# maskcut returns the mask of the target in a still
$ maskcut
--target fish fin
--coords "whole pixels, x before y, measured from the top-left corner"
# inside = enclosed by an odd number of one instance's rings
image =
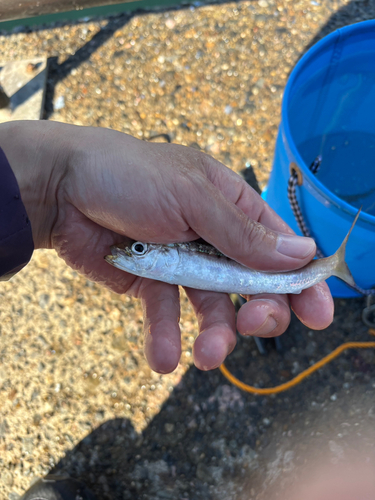
[[[344,263],[339,261],[332,274],[337,277],[339,278],[348,284],[352,286],[355,286],[356,284],[348,266],[345,261]]]
[[[361,211],[362,206],[358,211],[350,229],[349,229],[348,233],[343,241],[341,245],[334,255],[336,258],[337,263],[334,269],[332,274],[352,286],[356,284],[348,266],[345,261],[345,257],[346,247],[349,237],[357,221]]]

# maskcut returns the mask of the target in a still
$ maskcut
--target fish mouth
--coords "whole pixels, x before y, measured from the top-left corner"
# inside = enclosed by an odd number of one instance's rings
[[[106,255],[105,257],[104,255],[104,260],[110,264],[114,265],[114,263],[116,259],[117,258],[112,255]]]
[[[111,253],[111,255],[106,255],[104,258],[108,263],[116,267],[117,267],[116,264],[117,260],[121,257],[132,257],[131,249],[128,247],[126,243],[122,244],[114,245],[110,247]]]

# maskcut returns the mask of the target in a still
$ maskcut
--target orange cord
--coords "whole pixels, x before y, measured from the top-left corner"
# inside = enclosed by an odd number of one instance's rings
[[[245,384],[232,375],[223,363],[219,368],[221,372],[232,384],[246,392],[254,394],[267,395],[276,394],[287,390],[299,384],[306,378],[341,354],[345,350],[353,348],[375,348],[375,342],[348,342],[341,345],[329,354],[313,365],[299,374],[291,380],[287,382],[277,386],[269,388],[259,388]],[[375,336],[375,329],[370,329],[369,333]]]

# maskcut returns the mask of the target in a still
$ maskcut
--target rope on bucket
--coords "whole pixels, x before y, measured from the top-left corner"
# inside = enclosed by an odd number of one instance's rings
[[[307,226],[296,196],[296,185],[301,186],[303,182],[302,173],[296,164],[293,161],[290,165],[290,177],[288,183],[288,197],[290,204],[292,210],[299,228],[303,235],[307,237],[312,237],[310,232]],[[363,320],[368,326],[375,327],[375,320],[370,320],[371,316],[375,317],[375,303],[371,305],[371,300],[369,299],[366,307],[363,312]],[[354,286],[348,285],[358,292],[369,297],[375,294],[375,288],[369,289],[364,289],[356,285]],[[312,163],[309,168],[314,175],[318,172],[322,159],[320,154]],[[320,258],[326,257],[317,245],[317,250],[316,255]]]
[[[296,187],[297,185],[301,186],[303,182],[302,174],[300,170],[293,161],[290,165],[290,177],[288,183],[288,198],[294,215],[299,228],[303,235],[307,237],[312,237],[310,232],[306,224],[296,196]],[[309,168],[314,175],[318,172],[322,159],[323,158],[319,155],[312,163]],[[320,258],[325,257],[321,250],[317,247],[316,255]]]

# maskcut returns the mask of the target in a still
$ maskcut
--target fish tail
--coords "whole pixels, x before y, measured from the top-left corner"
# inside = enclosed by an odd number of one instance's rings
[[[352,286],[355,286],[356,284],[348,266],[345,260],[346,246],[350,235],[357,221],[361,211],[362,206],[357,213],[355,218],[349,231],[339,248],[334,255],[336,262],[336,264],[333,270],[332,274]]]

